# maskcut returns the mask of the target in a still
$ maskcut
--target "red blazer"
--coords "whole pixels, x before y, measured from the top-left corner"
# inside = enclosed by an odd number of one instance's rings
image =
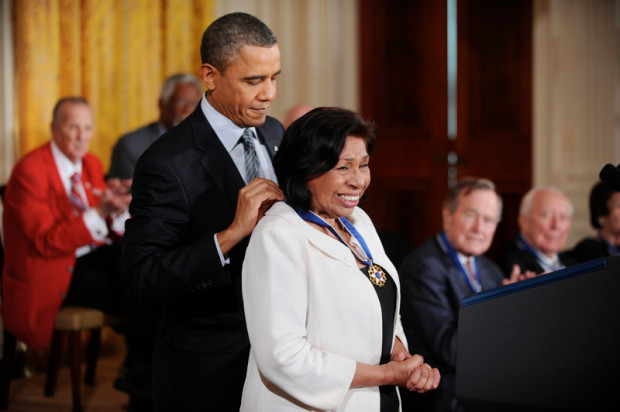
[[[24,156],[15,166],[6,187],[3,214],[3,221],[5,248],[5,259],[2,277],[2,303],[0,308],[5,328],[18,339],[34,349],[43,349],[50,346],[55,316],[63,301],[68,290],[75,261],[75,252],[78,247],[94,242],[80,215],[74,210],[61,181],[51,150],[52,146],[48,143]],[[105,187],[102,163],[94,154],[88,154],[83,158],[82,181],[91,206],[98,204],[100,197],[92,192],[101,193]]]

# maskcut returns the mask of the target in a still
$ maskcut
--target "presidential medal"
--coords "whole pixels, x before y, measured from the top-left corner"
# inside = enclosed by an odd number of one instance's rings
[[[387,277],[381,267],[375,264],[373,264],[368,267],[368,271],[369,277],[372,283],[380,287],[384,287]]]

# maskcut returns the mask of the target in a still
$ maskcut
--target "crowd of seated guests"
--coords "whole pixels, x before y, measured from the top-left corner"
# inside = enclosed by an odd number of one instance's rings
[[[555,187],[534,187],[523,196],[519,210],[518,221],[519,233],[514,241],[504,245],[501,254],[494,262],[485,257],[501,217],[502,201],[491,180],[477,178],[463,178],[450,191],[442,206],[442,229],[405,257],[399,268],[399,275],[402,286],[402,321],[410,351],[421,354],[425,359],[439,368],[443,381],[437,390],[423,394],[401,393],[405,410],[448,411],[464,411],[455,395],[458,313],[462,299],[478,292],[538,276],[582,262],[617,253],[620,236],[620,194],[601,181],[595,185],[590,196],[591,224],[598,232],[596,236],[584,239],[573,249],[567,249],[566,242],[571,225],[573,206],[565,194]]]

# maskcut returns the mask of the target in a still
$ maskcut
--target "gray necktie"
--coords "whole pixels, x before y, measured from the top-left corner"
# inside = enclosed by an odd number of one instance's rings
[[[252,134],[251,130],[246,128],[243,132],[241,139],[243,144],[245,157],[245,163],[247,183],[251,182],[255,178],[259,175],[260,166],[256,151],[251,139],[252,139]]]

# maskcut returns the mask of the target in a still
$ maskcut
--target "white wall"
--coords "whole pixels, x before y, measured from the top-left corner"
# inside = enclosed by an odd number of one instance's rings
[[[572,227],[568,242],[570,248],[582,237],[593,232],[589,224],[588,198],[591,186],[597,181],[600,170],[607,163],[620,164],[620,0],[534,0],[533,49],[533,146],[534,184],[539,185],[554,185],[564,191],[572,201],[575,208]]]

